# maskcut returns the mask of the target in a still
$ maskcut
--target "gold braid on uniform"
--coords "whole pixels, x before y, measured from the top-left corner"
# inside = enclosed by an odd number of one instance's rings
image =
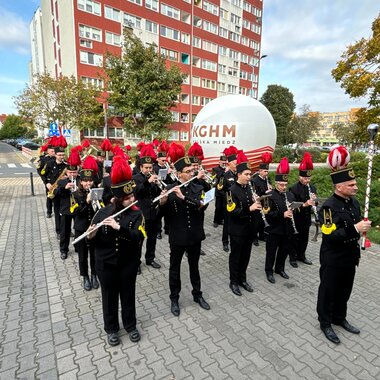
[[[217,185],[217,188],[220,192],[223,188],[224,182],[224,178],[225,177],[221,176]]]
[[[45,175],[46,171],[46,167],[47,165],[46,163],[41,171],[41,175]]]
[[[226,207],[228,212],[232,212],[236,207],[236,205],[232,198],[232,195],[231,191],[229,191],[226,193],[227,205]]]
[[[145,228],[145,219],[143,215],[142,217],[142,221],[139,227],[138,228],[138,229],[142,234],[144,238],[144,240],[147,236],[147,234]]]
[[[78,203],[76,202],[74,197],[72,193],[70,196],[70,213],[74,213],[75,209],[78,207]]]
[[[324,222],[321,227],[321,232],[326,235],[328,235],[332,233],[332,232],[336,230],[336,226],[334,222],[333,224],[332,218],[332,214],[331,209],[325,209],[323,210]]]

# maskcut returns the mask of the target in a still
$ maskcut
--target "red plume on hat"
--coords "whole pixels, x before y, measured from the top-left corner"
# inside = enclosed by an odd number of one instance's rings
[[[40,147],[40,152],[44,152],[48,150],[47,149],[50,144],[48,143],[46,144],[45,144]]]
[[[156,154],[155,152],[152,144],[146,144],[141,148],[140,153],[140,157],[152,157],[153,160],[156,160]]]
[[[116,145],[112,148],[112,154],[113,152],[114,156],[120,156],[124,158],[126,160],[130,159],[129,158],[129,157],[123,150],[120,146]]]
[[[83,151],[83,147],[80,145],[79,145],[75,146],[75,147],[78,152],[82,152]]]
[[[287,158],[285,157],[283,157],[280,162],[276,170],[276,174],[289,174],[290,170],[289,162]]]
[[[141,149],[145,144],[145,142],[141,141],[142,142],[138,143],[136,147],[139,152]]]
[[[90,144],[89,140],[85,139],[84,139],[81,144],[83,148],[87,148],[91,145]]]
[[[112,149],[112,145],[109,139],[106,138],[102,143],[100,147],[101,150],[104,151],[111,151]]]
[[[66,148],[68,146],[67,142],[64,136],[62,135],[60,135],[57,139],[57,145],[55,146],[61,146],[59,147]]]
[[[170,158],[172,163],[173,162],[174,163],[185,156],[185,149],[182,145],[172,142],[169,147],[167,154]]]
[[[112,185],[115,185],[120,184],[124,182],[130,181],[132,177],[132,171],[130,167],[126,161],[124,157],[118,155],[113,157],[113,165],[111,171],[111,181]]]
[[[201,162],[204,158],[203,150],[201,146],[196,142],[189,148],[187,156],[188,155],[190,157],[198,157]]]
[[[167,140],[163,140],[159,145],[157,148],[158,152],[163,152],[167,153],[169,148],[169,146],[166,141]]]
[[[343,146],[338,146],[338,147],[330,151],[329,155],[327,159],[327,163],[333,171],[336,171],[341,170],[347,167],[347,166],[350,161],[350,154],[347,149]]]
[[[243,150],[239,150],[237,154],[237,164],[243,163],[244,162],[248,162],[248,159],[246,155],[244,154]]]
[[[154,147],[157,147],[159,144],[159,140],[158,139],[154,139],[152,143]]]
[[[228,156],[235,155],[238,153],[238,149],[234,146],[232,145],[228,147],[229,148],[224,149],[223,153],[228,157]]]
[[[131,146],[130,145],[126,145],[125,148],[128,152],[129,151],[131,150]]]
[[[271,153],[267,152],[266,152],[261,155],[261,161],[262,163],[266,163],[268,164],[272,162],[273,161],[273,157]]]
[[[50,140],[49,138],[48,144],[53,146],[54,147],[59,146],[57,145],[58,141],[58,138],[55,136],[53,136]]]
[[[313,164],[312,157],[309,152],[305,152],[302,160],[299,166],[299,170],[307,171],[308,170],[313,170]]]
[[[95,175],[98,171],[98,165],[96,160],[92,155],[88,155],[83,162],[82,169],[89,169],[93,170],[93,171]]]
[[[67,161],[70,166],[80,166],[81,164],[81,159],[79,153],[79,151],[74,147],[72,148],[71,149],[70,155],[67,160]]]

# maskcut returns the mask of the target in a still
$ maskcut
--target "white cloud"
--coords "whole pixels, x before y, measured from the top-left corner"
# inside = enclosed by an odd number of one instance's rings
[[[0,49],[5,50],[9,50],[14,51],[20,54],[26,55],[30,53],[29,28],[28,23],[16,14],[8,11],[0,7]]]

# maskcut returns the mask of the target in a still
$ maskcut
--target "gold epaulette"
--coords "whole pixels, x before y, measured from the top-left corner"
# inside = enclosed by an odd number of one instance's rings
[[[41,175],[45,175],[46,173],[46,168],[47,164],[46,163],[41,171]]]
[[[331,209],[324,209],[323,212],[324,217],[324,221],[322,225],[321,226],[321,231],[323,234],[328,235],[332,233],[332,232],[336,230],[336,226],[332,219],[332,214]]]
[[[74,213],[75,209],[78,207],[78,203],[75,203],[71,205],[70,209],[70,213]]]
[[[142,216],[142,221],[139,227],[138,228],[138,229],[142,234],[144,238],[144,240],[147,236],[147,234],[145,228],[145,219],[143,215]]]
[[[217,188],[220,192],[223,188],[224,180],[223,175],[219,180],[219,181],[217,185]]]
[[[232,194],[230,190],[229,192],[226,193],[227,202],[227,206],[226,207],[228,212],[232,212],[236,207],[236,205],[232,198]]]

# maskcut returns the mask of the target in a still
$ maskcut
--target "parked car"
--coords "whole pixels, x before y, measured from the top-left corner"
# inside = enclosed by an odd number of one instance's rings
[[[31,141],[32,142],[25,142],[27,143],[23,144],[23,147],[33,150],[38,150],[40,147],[40,145],[36,143]]]
[[[22,145],[23,146],[27,143],[32,142],[29,140],[21,139],[23,140],[18,140],[18,141],[15,146],[15,147],[20,150],[22,149]]]

